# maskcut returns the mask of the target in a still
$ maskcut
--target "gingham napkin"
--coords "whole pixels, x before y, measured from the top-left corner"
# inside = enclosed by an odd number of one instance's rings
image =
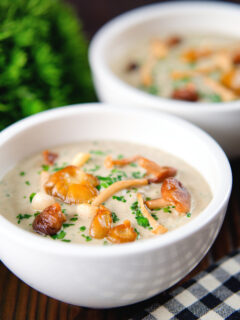
[[[172,319],[181,320],[192,320],[196,319],[207,320],[220,320],[224,319],[233,320],[240,320],[240,249],[239,249],[217,263],[210,266],[207,270],[200,273],[195,277],[176,289],[168,292],[163,293],[153,299],[149,300],[150,306],[149,305],[130,319],[139,320],[168,320]]]

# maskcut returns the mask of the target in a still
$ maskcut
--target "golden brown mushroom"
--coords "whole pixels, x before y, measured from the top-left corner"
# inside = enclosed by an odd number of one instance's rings
[[[140,156],[137,156],[139,155],[130,158],[118,159],[113,159],[110,155],[105,158],[104,163],[105,167],[109,169],[113,167],[114,166],[124,166],[137,161]]]
[[[131,224],[129,220],[125,220],[123,223],[123,224],[118,225],[110,229],[109,234],[108,232],[107,238],[110,242],[115,243],[123,243],[132,242],[136,240],[137,236],[137,234],[131,226]]]
[[[36,216],[33,222],[32,226],[35,231],[41,234],[49,235],[53,235],[57,233],[61,229],[62,225],[66,220],[66,216],[62,213],[60,205],[58,203],[54,203],[56,204],[51,205],[43,210],[40,214]]]
[[[224,73],[222,77],[221,81],[224,86],[232,91],[236,94],[239,95],[240,93],[240,68],[235,68],[237,69],[233,69],[228,72]],[[232,95],[234,95],[233,92]],[[232,99],[233,100],[234,96]],[[230,100],[229,98],[228,100]]]
[[[148,208],[153,209],[160,208],[171,205],[175,206],[177,211],[180,213],[185,213],[189,212],[191,205],[191,197],[188,191],[182,184],[182,183],[175,178],[171,177],[164,180],[161,189],[162,197],[157,199],[146,201],[146,204]]]
[[[111,228],[112,220],[112,215],[110,211],[105,207],[102,204],[98,209],[97,213],[93,219],[91,224],[89,232],[91,237],[98,239],[102,239],[107,236],[108,233]]]
[[[153,229],[152,232],[155,234],[162,234],[167,232],[169,230],[162,225],[157,222],[152,216],[147,209],[144,203],[144,201],[142,196],[139,192],[137,195],[137,199],[142,213],[145,218],[147,218],[150,224]]]
[[[44,150],[42,153],[44,161],[47,165],[52,165],[54,164],[56,159],[58,158],[58,154],[56,153],[51,152],[48,150]]]
[[[50,195],[58,198],[66,203],[73,204],[77,204],[81,203],[88,202],[94,198],[98,193],[96,188],[95,188],[98,184],[98,179],[92,175],[85,173],[75,166],[70,165],[56,172],[50,176],[48,180],[45,184],[46,193]]]
[[[117,160],[113,160],[111,156],[107,156],[104,163],[106,168],[110,168],[115,165],[122,166],[124,166],[133,162],[137,162],[139,166],[140,166],[146,170],[148,174],[152,174],[155,178],[151,179],[148,179],[150,184],[151,183],[157,183],[162,182],[165,178],[173,176],[175,176],[177,172],[178,171],[174,168],[165,166],[163,167],[152,161],[139,155],[134,156],[134,157]]]
[[[174,168],[165,166],[164,167],[160,166],[156,163],[148,159],[143,157],[139,157],[138,164],[147,171],[148,174],[152,174],[155,178],[149,180],[150,183],[158,183],[162,182],[165,178],[175,176],[177,172],[178,171]]]

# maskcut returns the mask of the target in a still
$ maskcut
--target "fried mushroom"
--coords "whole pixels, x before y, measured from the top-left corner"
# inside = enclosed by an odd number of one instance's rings
[[[171,177],[164,180],[162,185],[161,190],[162,197],[157,199],[146,201],[146,204],[149,209],[155,209],[173,205],[174,206],[175,206],[177,211],[182,214],[186,213],[190,211],[191,203],[191,196],[187,189],[184,187],[182,183],[175,178]]]
[[[38,233],[46,235],[53,235],[57,233],[61,229],[62,225],[66,220],[66,216],[62,213],[60,205],[57,203],[55,203],[46,208],[38,215],[35,218],[32,225],[33,229]]]

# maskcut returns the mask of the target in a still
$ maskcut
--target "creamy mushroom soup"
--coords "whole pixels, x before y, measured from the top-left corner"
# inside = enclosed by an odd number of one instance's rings
[[[131,48],[119,59],[118,63],[114,63],[112,67],[113,71],[123,80],[129,84],[151,94],[162,97],[188,101],[193,102],[227,102],[239,99],[240,91],[240,39],[217,35],[183,35],[181,36],[157,37],[150,39],[143,39],[141,43],[133,43]]]
[[[35,232],[41,236],[46,236],[55,241],[105,245],[141,240],[157,236],[161,237],[165,234],[191,221],[208,205],[212,198],[211,190],[202,176],[192,167],[180,159],[154,148],[125,142],[107,141],[85,141],[44,151],[25,159],[3,177],[0,184],[0,192],[1,214],[18,226],[30,232]]]

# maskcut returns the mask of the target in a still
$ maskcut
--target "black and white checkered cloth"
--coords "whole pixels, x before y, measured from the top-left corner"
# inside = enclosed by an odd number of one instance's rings
[[[172,319],[181,320],[192,320],[196,319],[207,320],[220,320],[224,319],[233,320],[240,320],[240,250],[237,250],[199,274],[181,286],[174,290],[160,294],[160,295],[148,301],[143,310],[129,319],[138,320],[168,320]]]

